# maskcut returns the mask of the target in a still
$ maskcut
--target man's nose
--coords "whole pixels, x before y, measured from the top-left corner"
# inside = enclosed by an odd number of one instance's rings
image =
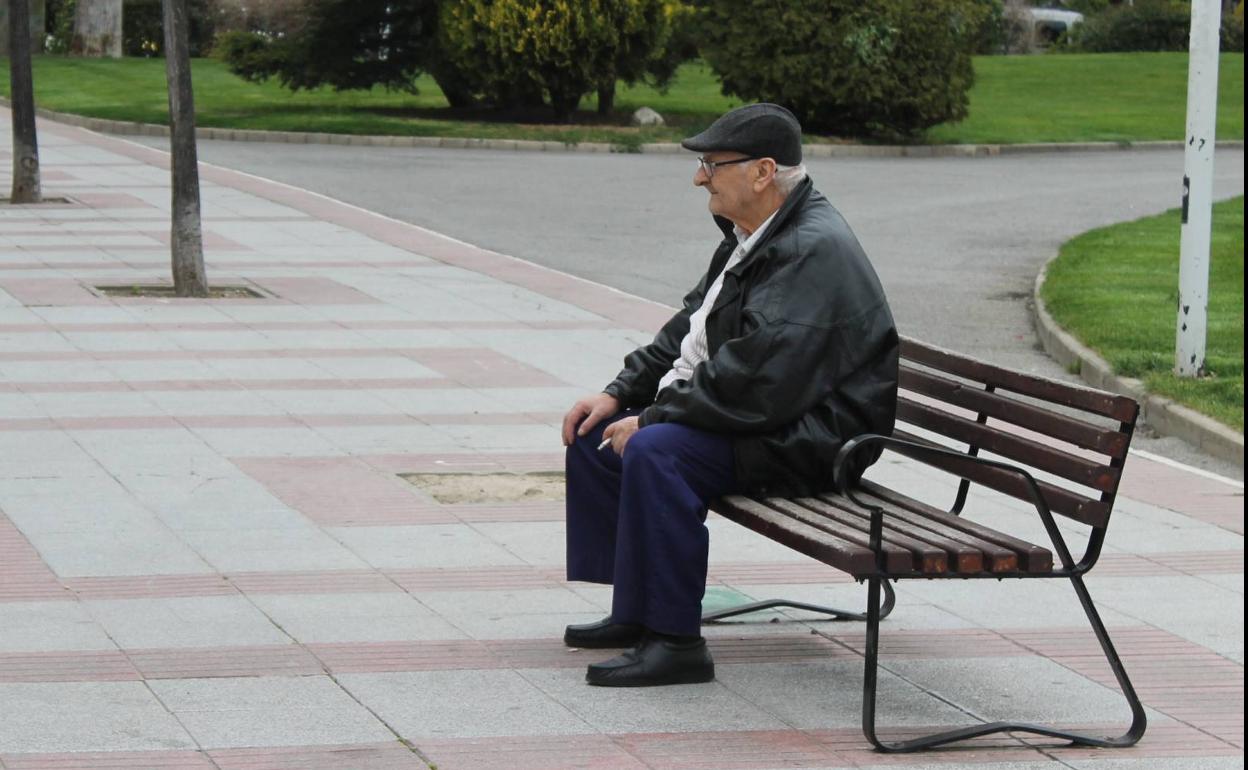
[[[709,184],[711,178],[704,168],[702,166],[698,166],[693,177],[693,182],[695,186],[705,186]]]

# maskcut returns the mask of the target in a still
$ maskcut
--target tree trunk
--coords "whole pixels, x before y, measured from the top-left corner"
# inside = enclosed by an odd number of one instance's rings
[[[172,215],[171,236],[172,271],[176,295],[182,297],[207,297],[208,289],[203,257],[200,196],[189,49],[189,18],[186,0],[162,0],[171,134]]]
[[[46,35],[46,0],[29,0],[27,5],[29,18],[31,50],[33,54],[42,52]],[[0,0],[0,57],[6,58],[10,56],[9,39],[9,0]]]
[[[601,116],[608,116],[614,111],[615,90],[616,84],[613,78],[611,81],[600,84],[597,92],[598,96],[598,102],[597,113]]]
[[[75,11],[74,28],[70,48],[71,54],[92,57],[103,57],[120,58],[122,54],[123,30],[122,22],[123,0],[77,0]]]
[[[10,203],[38,203],[42,199],[31,63],[31,49],[29,11],[29,0],[11,0],[9,12],[9,27],[12,135],[13,170]]]

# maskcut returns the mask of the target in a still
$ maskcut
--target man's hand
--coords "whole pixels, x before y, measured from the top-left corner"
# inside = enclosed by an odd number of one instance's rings
[[[599,393],[580,399],[565,415],[562,426],[562,438],[564,446],[570,446],[577,436],[584,436],[600,422],[620,412],[620,403],[616,398],[605,393]]]
[[[611,439],[611,449],[618,455],[622,457],[627,443],[639,428],[639,418],[635,415],[617,421],[608,426],[603,433],[604,439]]]

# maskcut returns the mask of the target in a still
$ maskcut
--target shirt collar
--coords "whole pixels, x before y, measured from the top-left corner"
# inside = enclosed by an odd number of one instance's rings
[[[733,232],[738,242],[738,249],[743,255],[748,254],[753,247],[760,239],[776,216],[780,209],[777,209],[751,234],[747,237],[745,231],[737,225],[733,224]]]

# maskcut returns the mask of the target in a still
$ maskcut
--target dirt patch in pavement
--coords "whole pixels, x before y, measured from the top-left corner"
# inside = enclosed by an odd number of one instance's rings
[[[565,497],[564,472],[555,472],[520,473],[463,473],[459,474],[417,473],[398,474],[403,478],[416,486],[439,502],[445,504],[476,503],[564,501]]]

